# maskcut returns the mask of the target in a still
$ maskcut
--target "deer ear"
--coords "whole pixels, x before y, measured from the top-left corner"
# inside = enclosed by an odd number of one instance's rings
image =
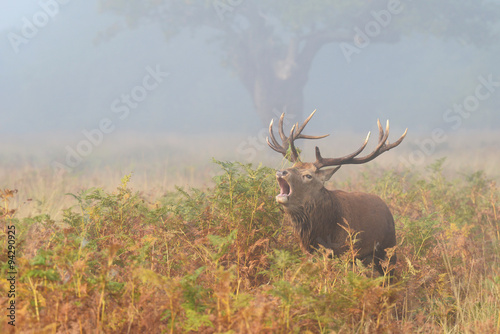
[[[331,169],[327,169],[318,171],[320,178],[323,182],[325,182],[329,180],[332,176],[333,174],[339,170],[341,166],[338,166],[338,167]]]

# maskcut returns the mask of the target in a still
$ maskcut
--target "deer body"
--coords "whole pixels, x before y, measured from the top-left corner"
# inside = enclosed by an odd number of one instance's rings
[[[383,200],[378,196],[359,192],[349,193],[342,191],[334,191],[329,193],[340,202],[342,210],[340,220],[331,223],[346,225],[348,222],[348,227],[360,234],[355,238],[360,239],[356,245],[358,252],[357,257],[363,260],[369,260],[372,256],[377,267],[379,260],[385,258],[385,249],[396,245],[395,225],[393,217],[389,209]],[[342,228],[337,228],[339,242],[344,242],[348,236],[346,230]],[[395,261],[395,256],[390,260]]]
[[[325,136],[308,136],[300,134],[314,113],[314,111],[299,129],[298,125],[292,127],[289,138],[283,134],[283,115],[281,116],[279,132],[284,146],[278,144],[272,131],[272,121],[269,128],[272,143],[268,140],[268,144],[275,150],[281,153],[295,164],[291,167],[283,170],[277,171],[276,176],[280,191],[275,200],[283,206],[285,214],[288,215],[300,240],[301,247],[308,252],[312,252],[320,246],[333,250],[335,255],[342,254],[349,249],[349,232],[356,241],[354,245],[356,256],[366,264],[374,263],[377,270],[383,273],[380,261],[386,258],[386,253],[385,249],[396,245],[396,240],[394,220],[390,210],[382,199],[376,195],[358,192],[349,193],[339,190],[329,190],[324,187],[324,183],[344,164],[361,164],[369,161],[386,151],[398,145],[404,139],[406,132],[399,140],[392,144],[387,141],[389,129],[388,124],[384,133],[379,121],[379,144],[371,154],[363,157],[357,157],[367,144],[369,135],[360,149],[347,156],[339,158],[323,158],[316,146],[316,161],[312,163],[301,163],[293,142],[298,138],[317,139]],[[391,265],[395,263],[396,257],[392,256],[390,260]],[[320,169],[328,166],[338,166],[332,169]]]

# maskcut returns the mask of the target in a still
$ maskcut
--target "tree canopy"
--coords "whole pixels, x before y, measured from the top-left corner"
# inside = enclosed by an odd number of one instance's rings
[[[348,63],[363,49],[372,43],[396,43],[404,37],[419,34],[428,34],[445,40],[450,39],[484,48],[499,41],[499,31],[500,5],[499,1],[455,0],[432,1],[428,0],[415,1],[405,0],[327,0],[306,2],[297,0],[262,0],[258,1],[232,0],[186,0],[182,1],[166,0],[100,0],[101,10],[115,13],[122,17],[130,28],[153,23],[159,24],[167,40],[187,29],[195,32],[204,27],[213,31],[223,54],[223,64],[232,70],[252,97],[256,111],[265,123],[277,113],[284,111],[297,115],[302,114],[303,102],[303,92],[313,60],[323,45],[337,42]],[[111,29],[107,36],[112,36],[115,31]]]

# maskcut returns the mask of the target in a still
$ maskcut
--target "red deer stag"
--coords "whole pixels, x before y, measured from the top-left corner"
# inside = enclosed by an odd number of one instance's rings
[[[376,195],[359,192],[350,193],[339,190],[328,190],[323,186],[342,165],[351,164],[361,164],[371,161],[381,154],[399,145],[406,136],[407,130],[395,143],[389,144],[388,140],[389,132],[389,121],[384,132],[378,120],[379,134],[379,142],[373,152],[363,157],[358,157],[368,143],[370,132],[361,147],[353,153],[343,157],[335,158],[323,158],[318,147],[315,148],[316,161],[312,163],[301,162],[294,141],[298,139],[319,139],[327,136],[309,136],[301,133],[315,112],[314,110],[300,127],[296,123],[292,128],[288,137],[284,134],[283,127],[284,112],[280,117],[278,130],[282,141],[281,146],[277,141],[273,132],[273,119],[270,124],[267,142],[272,149],[282,154],[293,163],[293,167],[277,171],[276,175],[278,184],[280,188],[280,194],[276,196],[276,201],[283,206],[285,213],[292,221],[295,232],[299,235],[302,248],[309,252],[315,251],[319,245],[332,250],[335,255],[342,254],[349,249],[347,242],[348,230],[355,234],[357,240],[355,244],[356,256],[366,265],[373,262],[377,270],[383,274],[383,270],[380,261],[386,258],[386,253],[385,249],[396,245],[395,229],[393,216],[384,201]],[[395,264],[396,260],[395,254],[390,260],[391,264]],[[337,166],[331,169],[321,169],[329,166]]]

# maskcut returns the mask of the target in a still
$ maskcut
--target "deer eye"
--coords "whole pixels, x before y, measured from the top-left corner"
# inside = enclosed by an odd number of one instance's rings
[[[312,175],[308,174],[305,174],[304,177],[308,179],[312,179]]]

